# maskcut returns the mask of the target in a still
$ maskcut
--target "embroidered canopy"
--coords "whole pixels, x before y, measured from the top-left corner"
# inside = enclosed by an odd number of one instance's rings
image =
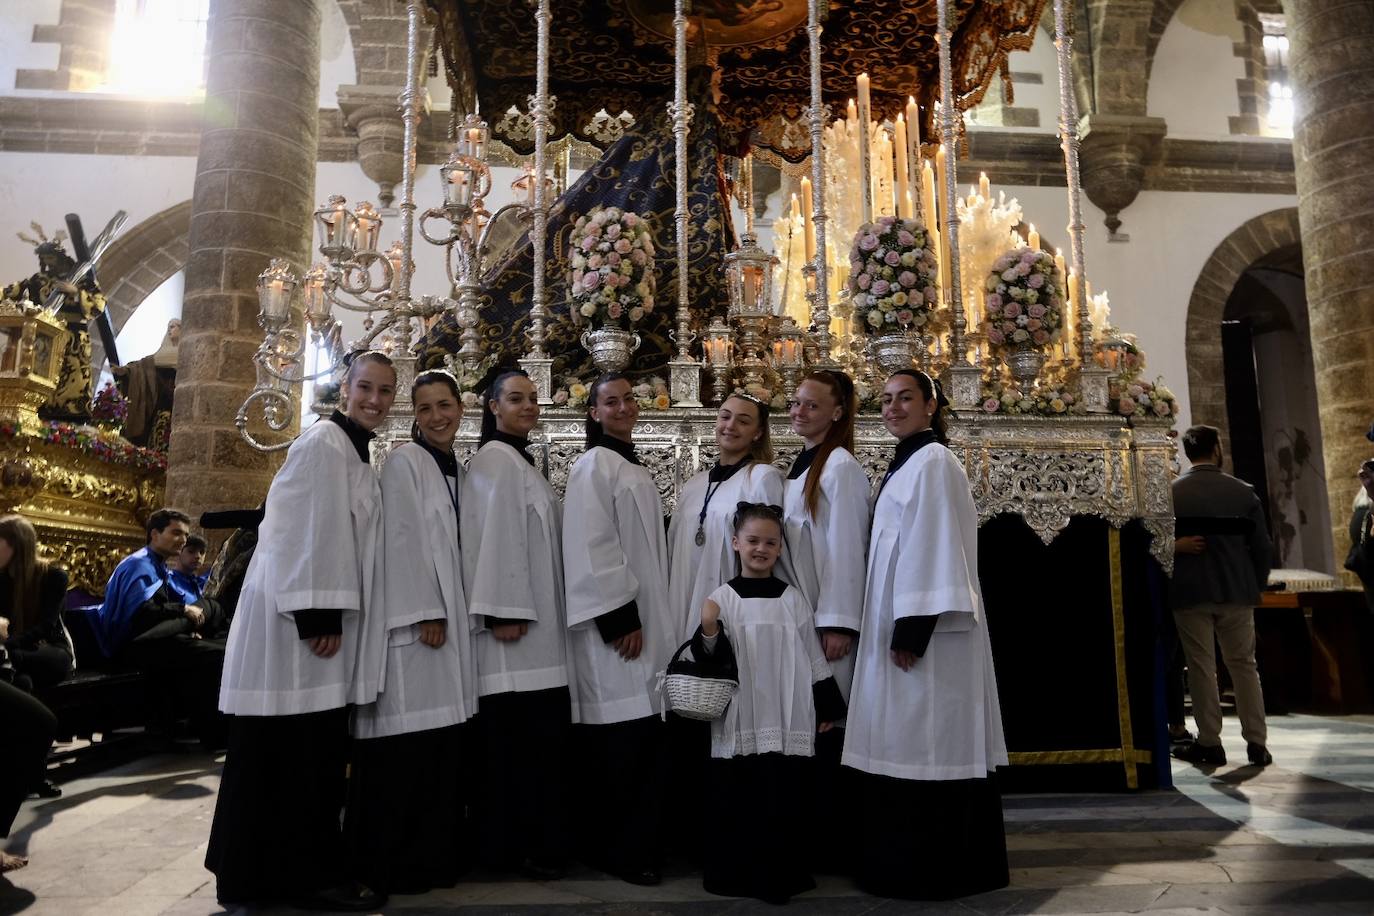
[[[642,120],[649,108],[661,109],[673,86],[672,4],[666,0],[557,0],[553,5],[550,39],[550,93],[555,96],[550,141],[569,134],[604,149],[620,136],[621,112]],[[796,163],[809,154],[810,141],[805,114],[810,98],[806,0],[694,0],[688,28],[694,64],[709,64],[716,72],[722,149],[728,152],[761,145]],[[823,93],[834,117],[842,117],[859,73],[869,72],[875,118],[894,118],[914,94],[922,108],[922,137],[932,136],[932,103],[939,96],[935,0],[829,0],[821,35]],[[437,16],[439,40],[458,107],[470,110],[478,99],[498,138],[521,154],[533,150],[533,136],[527,116],[504,117],[512,106],[527,113],[536,70],[534,5],[526,0],[427,0]],[[960,111],[978,103],[997,74],[1007,81],[1007,54],[1029,47],[1046,0],[950,0],[955,22],[952,45],[955,93]]]

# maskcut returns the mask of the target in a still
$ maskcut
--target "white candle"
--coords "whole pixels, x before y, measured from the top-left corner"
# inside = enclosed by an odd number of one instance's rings
[[[895,126],[895,140],[894,147],[896,187],[896,196],[898,215],[905,219],[912,215],[908,169],[908,140],[906,123],[903,114],[898,114]]]
[[[857,113],[859,129],[858,133],[860,169],[860,186],[862,197],[862,221],[867,223],[873,220],[873,199],[870,130],[871,104],[868,73],[861,73],[857,79]]]
[[[1033,250],[1039,251],[1041,247],[1041,240],[1040,235],[1033,224],[1030,223],[1028,235],[1028,246]]]
[[[813,209],[814,205],[812,183],[808,177],[803,176],[800,183],[801,191],[801,212],[803,220],[806,258],[809,262],[816,257],[816,246],[815,227],[813,221]]]

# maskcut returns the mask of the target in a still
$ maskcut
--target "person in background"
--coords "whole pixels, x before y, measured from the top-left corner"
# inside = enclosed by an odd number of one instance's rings
[[[63,623],[63,605],[69,577],[62,567],[39,558],[36,531],[28,520],[18,515],[2,515],[0,519],[0,643],[6,648],[15,673],[15,685],[29,691],[54,685],[67,678],[74,670],[74,656],[71,641]]]
[[[26,692],[0,679],[0,838],[7,838],[22,803],[35,783],[42,780],[46,758],[57,728],[57,721],[50,709]],[[27,857],[0,850],[0,874],[15,870],[28,864]]]
[[[203,564],[208,545],[204,537],[197,534],[189,534],[171,566],[171,573],[182,591],[194,594],[198,599],[203,596],[205,584],[208,578],[208,572],[202,573]]]
[[[1361,465],[1357,473],[1361,488],[1354,501],[1349,528],[1351,544],[1343,567],[1356,574],[1362,583],[1368,608],[1374,612],[1374,532],[1374,459],[1367,459]]]
[[[1192,466],[1171,484],[1176,520],[1175,568],[1168,595],[1187,664],[1188,681],[1197,732],[1196,740],[1173,747],[1173,757],[1203,766],[1224,766],[1228,760],[1221,742],[1222,715],[1216,675],[1215,644],[1219,645],[1235,690],[1236,704],[1250,764],[1264,767],[1273,761],[1266,747],[1267,734],[1263,699],[1256,662],[1253,610],[1268,579],[1271,563],[1271,546],[1262,506],[1251,485],[1221,471],[1223,453],[1217,428],[1201,425],[1189,428],[1182,437],[1184,451]]]

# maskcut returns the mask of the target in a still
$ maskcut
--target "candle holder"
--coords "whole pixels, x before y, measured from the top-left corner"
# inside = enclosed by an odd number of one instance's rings
[[[706,330],[703,346],[706,363],[712,377],[712,393],[715,401],[718,405],[726,398],[730,389],[732,334],[731,328],[719,317],[712,319]]]
[[[791,318],[783,318],[774,336],[773,347],[774,367],[780,377],[784,399],[789,400],[795,395],[805,364],[805,356],[804,347],[805,333]]]

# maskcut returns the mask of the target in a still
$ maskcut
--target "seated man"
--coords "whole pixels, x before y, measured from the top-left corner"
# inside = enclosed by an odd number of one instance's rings
[[[203,596],[208,573],[202,575],[201,570],[208,545],[204,537],[197,534],[189,534],[171,566],[171,575],[179,591],[195,595],[197,600]]]
[[[183,696],[190,705],[189,712],[203,739],[210,738],[210,729],[216,730],[218,691],[224,656],[224,641],[210,637],[223,628],[218,614],[200,603],[199,588],[189,589],[186,578],[174,576],[167,565],[183,550],[189,531],[190,518],[178,510],[165,508],[151,514],[146,524],[148,545],[121,561],[110,578],[95,630],[103,653],[120,665],[147,672],[160,682],[158,695],[173,701]]]

